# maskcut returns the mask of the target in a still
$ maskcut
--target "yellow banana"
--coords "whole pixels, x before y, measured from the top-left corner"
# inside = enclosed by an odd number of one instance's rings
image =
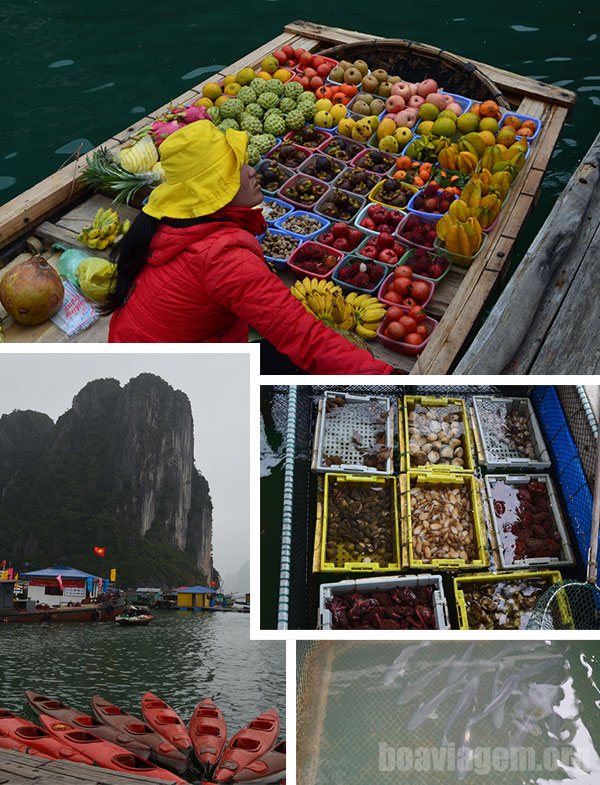
[[[355,330],[358,335],[365,340],[371,340],[376,337],[376,330],[368,328],[359,323],[356,324]]]

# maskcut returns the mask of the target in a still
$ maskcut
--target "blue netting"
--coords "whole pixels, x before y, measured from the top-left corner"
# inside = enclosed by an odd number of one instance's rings
[[[572,528],[575,534],[580,558],[583,563],[587,563],[587,556],[589,548],[592,517],[593,497],[584,472],[578,449],[568,424],[556,387],[537,386],[532,389],[531,398],[550,452],[555,475],[558,481],[558,488],[571,520]]]

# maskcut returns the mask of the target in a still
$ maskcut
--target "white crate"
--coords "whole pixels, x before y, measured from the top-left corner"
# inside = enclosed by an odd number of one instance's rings
[[[441,576],[428,574],[421,575],[393,576],[387,577],[340,581],[336,583],[323,583],[320,588],[319,628],[325,630],[332,630],[332,614],[326,607],[326,602],[336,596],[354,592],[364,592],[385,591],[399,587],[410,588],[429,586],[433,586],[433,609],[436,621],[436,628],[440,630],[450,629],[448,618],[447,602],[444,593]]]
[[[533,408],[528,398],[502,398],[490,396],[473,396],[474,412],[483,450],[483,465],[490,471],[516,470],[528,472],[542,472],[550,467],[551,461]],[[515,411],[527,418],[527,424],[535,454],[534,458],[525,457],[507,443],[502,441],[501,430],[506,414]],[[498,438],[492,440],[491,425],[497,425]]]
[[[356,395],[343,392],[326,391],[320,404],[315,433],[315,442],[313,454],[313,470],[319,472],[364,473],[368,474],[387,475],[394,473],[393,455],[394,439],[393,409],[389,398],[381,396],[370,396]],[[364,464],[362,451],[358,448],[372,448],[376,443],[375,435],[382,430],[386,435],[385,448],[390,450],[384,471]],[[347,406],[339,407],[329,414],[326,408],[327,400],[337,397],[344,398],[347,402]],[[387,417],[379,422],[368,416],[369,408],[378,406]],[[323,461],[327,455],[339,456],[342,462],[338,464],[327,464]]]
[[[496,537],[498,548],[498,555],[502,570],[536,569],[543,567],[555,567],[572,565],[574,561],[574,556],[553,484],[549,474],[506,475],[492,474],[485,477],[486,491],[491,519]],[[500,521],[494,507],[493,486],[499,481],[515,487],[528,484],[532,479],[547,485],[551,513],[561,538],[562,545],[559,557],[517,559],[509,563],[506,558]]]

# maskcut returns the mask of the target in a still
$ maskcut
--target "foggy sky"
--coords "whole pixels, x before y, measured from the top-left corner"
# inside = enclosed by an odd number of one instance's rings
[[[233,574],[249,557],[249,358],[247,354],[86,354],[74,353],[28,354],[0,356],[0,416],[18,409],[44,412],[54,420],[71,407],[72,399],[87,382],[100,378],[116,378],[123,385],[142,372],[155,373],[176,389],[185,393],[190,400],[193,411],[196,466],[208,480],[214,508],[213,535],[214,564],[222,575]]]

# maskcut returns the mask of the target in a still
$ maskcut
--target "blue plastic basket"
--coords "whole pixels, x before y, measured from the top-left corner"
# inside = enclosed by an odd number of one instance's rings
[[[417,196],[422,195],[420,192],[414,194],[409,201],[406,208],[407,212],[411,213],[428,222],[434,222],[440,219],[445,213],[440,214],[421,211],[414,207],[414,202]],[[458,196],[454,193],[452,201],[458,200]]]
[[[278,269],[285,269],[287,266],[287,259],[281,259],[269,256],[264,254],[266,260]],[[256,239],[261,243],[268,231],[273,234],[293,237],[294,240],[299,239],[290,233],[283,230],[276,229],[268,227],[270,228]],[[302,240],[300,240],[294,250],[302,244]]]
[[[514,112],[505,111],[499,123],[499,128],[502,128],[504,125],[504,121],[507,116],[514,116],[520,119],[521,121],[530,120],[534,122],[536,126],[536,130],[532,136],[528,137],[522,137],[517,134],[517,138],[528,138],[530,142],[538,137],[541,130],[542,123],[539,119],[534,117],[521,114]]]
[[[284,218],[294,211],[294,207],[287,202],[270,196],[265,196],[262,202],[269,203],[274,203],[281,206],[286,208],[287,212],[285,216],[281,216],[281,218]],[[267,224],[271,227],[275,225],[276,221],[281,219],[276,219],[270,220],[265,217]]]
[[[452,93],[442,90],[438,91],[444,95],[448,95],[452,97],[456,103],[460,105],[463,110],[462,114],[463,113],[467,112],[473,103],[472,99],[461,95]]]
[[[328,227],[331,226],[331,222],[323,216],[313,212],[297,210],[293,210],[292,212],[276,220],[274,224],[275,228],[290,236],[303,241],[313,239]],[[321,224],[320,227],[310,234],[302,235],[289,230],[282,226],[284,222],[293,217],[300,217],[303,216],[317,221]]]

